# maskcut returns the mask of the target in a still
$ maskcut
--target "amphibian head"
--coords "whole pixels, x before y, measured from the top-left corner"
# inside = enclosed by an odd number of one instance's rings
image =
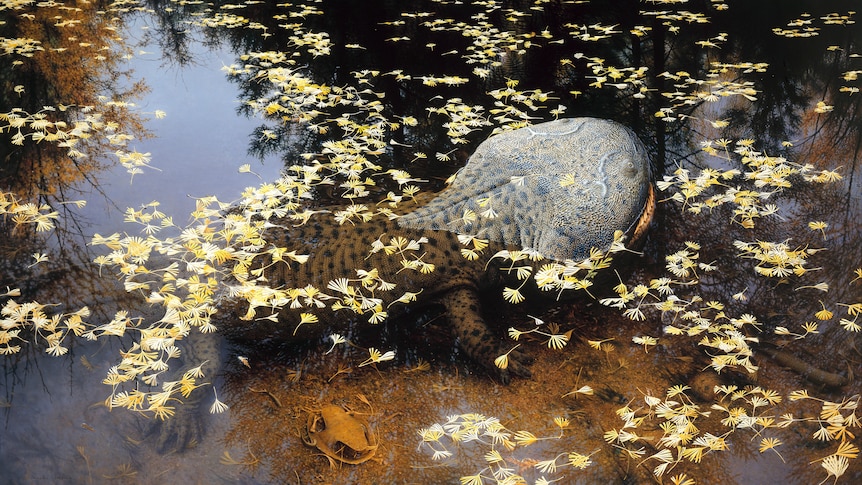
[[[632,131],[613,121],[591,118],[576,118],[553,121],[494,135],[481,144],[451,185],[427,205],[399,218],[399,226],[407,228],[446,230],[473,234],[510,246],[532,248],[549,258],[557,260],[581,259],[587,256],[591,247],[605,249],[609,247],[617,230],[627,231],[633,228],[645,212],[651,213],[652,180],[649,160],[645,148]],[[476,217],[466,217],[471,210]]]

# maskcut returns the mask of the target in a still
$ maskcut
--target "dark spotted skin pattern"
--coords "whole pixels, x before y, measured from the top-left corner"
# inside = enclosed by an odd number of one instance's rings
[[[274,263],[268,253],[263,253],[255,261],[255,267],[264,267],[265,284],[273,288],[300,288],[311,285],[328,294],[338,294],[326,288],[331,281],[346,277],[359,286],[356,270],[377,271],[382,279],[396,285],[394,290],[373,292],[390,316],[397,315],[407,304],[394,301],[406,292],[420,292],[412,306],[435,303],[443,305],[448,322],[454,330],[458,346],[473,360],[499,376],[502,383],[508,383],[512,375],[529,377],[528,357],[516,350],[509,354],[508,369],[498,369],[493,361],[512,347],[511,341],[504,340],[483,320],[479,293],[497,294],[503,304],[501,291],[504,286],[515,288],[521,286],[514,273],[506,271],[501,259],[487,260],[500,249],[519,250],[523,248],[491,243],[474,262],[461,256],[462,245],[455,233],[443,230],[402,228],[397,222],[379,215],[367,222],[338,224],[332,214],[340,208],[334,208],[303,225],[293,227],[291,220],[276,221],[264,238],[272,245],[291,249],[311,257],[304,264],[280,262]],[[366,321],[370,313],[361,316],[348,309],[333,311],[328,308],[316,310],[283,308],[275,321],[263,318],[269,316],[269,308],[259,308],[254,321],[242,321],[249,305],[242,301],[225,301],[220,307],[217,326],[230,339],[248,342],[274,341],[278,342],[307,341],[343,331],[351,324],[372,325]],[[655,201],[653,191],[650,187],[640,217],[629,229],[627,239],[629,247],[636,247],[642,243],[652,216]],[[407,252],[404,257],[382,251],[371,252],[376,240],[388,244],[394,236],[416,241],[427,239],[418,250]],[[415,259],[434,265],[434,271],[426,274],[402,267],[401,259]],[[316,323],[299,325],[299,311],[313,311],[321,320]],[[425,203],[420,201],[400,205],[399,212],[406,213]],[[546,261],[534,262],[534,269]],[[373,293],[362,290],[368,297]]]
[[[373,296],[380,299],[389,316],[398,315],[407,304],[394,301],[406,292],[420,292],[412,306],[435,303],[442,305],[457,338],[457,344],[472,359],[497,374],[504,383],[509,381],[511,375],[529,377],[525,356],[516,351],[510,355],[508,368],[502,371],[493,364],[494,359],[510,348],[482,319],[478,293],[495,288],[500,291],[503,275],[495,266],[485,267],[487,258],[469,262],[461,256],[462,245],[455,234],[447,231],[403,229],[396,222],[379,215],[367,222],[337,224],[332,214],[321,214],[318,218],[298,227],[292,227],[289,220],[275,221],[279,228],[269,229],[266,240],[277,247],[285,247],[311,257],[304,264],[280,262],[273,264],[268,254],[263,253],[254,265],[265,268],[266,285],[275,288],[300,288],[311,285],[330,295],[339,294],[326,288],[329,282],[340,278],[357,279],[356,269],[371,271],[376,269],[382,279],[396,285],[395,289],[387,291],[374,291]],[[276,322],[260,318],[269,315],[269,308],[258,308],[255,322],[241,321],[248,307],[243,301],[221,305],[218,327],[228,338],[245,342],[267,340],[280,342],[305,341],[344,331],[349,324],[372,325],[366,321],[371,313],[359,315],[348,309],[282,309]],[[391,238],[400,236],[408,240],[428,239],[418,250],[406,252],[404,256],[371,251],[373,243],[379,239],[386,244]],[[402,267],[401,259],[415,259],[434,265],[434,271],[427,274]],[[320,322],[298,326],[300,311],[310,311],[319,317]],[[491,245],[482,255],[490,255],[503,247]],[[400,210],[409,210],[413,204],[405,204]],[[370,297],[372,292],[363,290]]]

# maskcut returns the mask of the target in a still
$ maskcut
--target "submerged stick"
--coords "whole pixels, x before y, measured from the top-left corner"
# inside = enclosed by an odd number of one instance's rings
[[[788,368],[805,377],[813,382],[830,387],[843,387],[847,382],[847,378],[839,374],[829,372],[816,367],[793,354],[777,348],[762,347],[758,349],[767,355],[777,363]]]

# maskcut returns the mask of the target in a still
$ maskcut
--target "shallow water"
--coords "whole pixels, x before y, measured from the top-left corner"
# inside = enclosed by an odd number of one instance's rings
[[[120,4],[101,6],[119,26],[123,42],[95,37],[92,43],[111,42],[116,64],[89,88],[93,103],[99,90],[128,88],[141,79],[150,89],[117,117],[131,124],[137,115],[152,137],[99,147],[103,167],[83,167],[62,162],[45,173],[83,173],[87,178],[35,177],[42,166],[28,161],[0,172],[3,190],[51,202],[86,198],[86,207],[65,212],[48,239],[16,229],[5,219],[0,289],[21,287],[20,301],[37,300],[58,313],[89,306],[95,326],[108,322],[120,308],[156,321],[160,311],[125,293],[111,269],[90,263],[106,249],[88,245],[93,234],[146,234],[124,221],[123,211],[159,200],[159,209],[184,227],[200,196],[236,203],[245,188],[276,179],[280,170],[302,160],[327,160],[324,140],[355,139],[330,120],[342,115],[364,125],[376,121],[366,102],[382,102],[381,116],[394,123],[413,116],[417,125],[392,127],[382,137],[387,149],[367,154],[385,169],[402,168],[433,186],[453,173],[492,128],[524,115],[544,122],[564,105],[562,116],[602,116],[631,125],[648,145],[659,180],[679,167],[730,169],[741,165],[703,154],[702,141],[727,139],[731,155],[738,139],[751,139],[756,149],[825,171],[841,166],[842,181],[818,186],[791,175],[792,186],[763,200],[779,206],[778,216],[756,216],[748,229],[727,205],[693,215],[665,191],[643,255],[619,272],[631,286],[665,275],[665,257],[698,240],[698,261],[718,266],[713,273],[699,266],[700,287],[677,289],[679,296],[723,301],[729,319],[754,314],[761,326],[742,326],[753,344],[757,372],[709,367],[720,350],[703,346],[702,336],[716,337],[717,331],[686,337],[667,335],[666,327],[681,322],[652,309],[637,321],[586,296],[571,303],[520,307],[490,299],[487,320],[530,330],[534,313],[573,336],[563,351],[550,350],[541,337],[518,342],[535,358],[531,377],[504,385],[459,352],[444,321],[433,309],[380,334],[359,330],[349,336],[356,345],[325,354],[329,344],[278,352],[222,347],[226,361],[213,386],[230,411],[206,414],[214,395],[206,388],[203,438],[188,449],[160,454],[147,431],[156,419],[104,405],[111,391],[102,381],[131,339],[70,340],[66,356],[50,357],[39,337],[28,337],[20,353],[3,357],[0,480],[5,483],[156,483],[452,483],[482,470],[483,483],[493,483],[491,469],[507,468],[536,484],[542,476],[565,483],[649,483],[665,449],[674,457],[658,481],[665,483],[814,483],[833,480],[820,464],[843,442],[857,448],[860,440],[834,427],[830,441],[813,437],[828,419],[817,399],[790,400],[791,391],[805,388],[814,398],[847,404],[839,413],[849,417],[860,392],[858,334],[838,323],[862,297],[862,282],[853,271],[862,264],[859,175],[860,106],[855,73],[862,68],[862,39],[851,1],[822,12],[813,2],[785,5],[634,3],[610,7],[543,2],[505,2],[469,5],[446,2],[347,5],[325,2],[277,6],[253,2],[238,7],[172,3],[153,12],[125,12]],[[363,465],[335,465],[300,439],[311,412],[333,402],[367,417],[380,443],[374,458]],[[257,74],[271,65],[243,55],[252,52],[285,52],[296,60],[283,63],[315,84],[359,90],[366,104],[309,106],[264,117],[268,103],[293,101]],[[468,412],[497,418],[513,433],[524,429],[543,439],[510,452],[490,440],[457,444],[446,436],[431,445],[453,454],[436,461],[417,432]],[[763,278],[732,246],[734,241],[789,241],[789,248],[827,248],[808,256],[805,274]],[[699,461],[662,442],[668,417],[649,407],[645,395],[692,406],[693,436],[724,437],[728,449],[706,450]],[[88,104],[39,93],[64,92],[55,78],[18,86],[17,74],[46,51],[5,55],[22,65],[3,69],[13,81],[4,87],[2,111],[56,104]],[[452,120],[430,110],[456,99],[489,120],[455,144],[444,123]],[[5,10],[4,39],[38,35],[26,15],[57,7],[28,5]],[[783,397],[777,404],[755,401],[756,393],[719,397],[713,385],[771,389]],[[119,149],[150,154],[151,164],[132,177],[111,153]],[[607,433],[622,430],[625,406],[641,417],[633,441],[612,440]],[[368,347],[396,350],[396,361],[358,367]],[[718,405],[760,416],[756,424],[730,426]],[[854,483],[862,473],[852,448],[838,483]],[[377,201],[399,186],[381,175],[366,200]],[[345,190],[319,186],[314,204],[332,204]],[[29,156],[63,160],[32,140],[25,140]],[[590,457],[584,470],[565,466],[572,451]],[[255,66],[230,80],[221,67]],[[814,370],[826,371],[842,385],[828,388]],[[262,108],[246,117],[236,109],[255,100]],[[643,335],[658,337],[655,347],[632,342]],[[83,22],[98,23],[106,14],[87,12]],[[727,72],[707,72],[714,62],[728,62]],[[508,96],[488,96],[512,79]],[[769,62],[765,74],[741,62]],[[32,265],[33,252],[47,253],[49,261]],[[4,156],[21,155],[4,137]],[[533,88],[550,94],[524,103]],[[492,448],[501,451],[502,463],[485,457]],[[706,90],[721,94],[718,102],[704,101]],[[678,384],[692,387],[680,395],[667,391]],[[625,67],[649,66],[641,78]],[[615,296],[608,287],[594,291],[599,298]],[[556,456],[557,470],[538,467]],[[318,123],[329,131],[312,133],[308,123]],[[803,331],[806,322],[818,323],[817,333]],[[757,93],[737,94],[749,81]],[[133,68],[130,81],[114,73]],[[571,421],[561,432],[554,417]],[[312,34],[327,31],[331,45]],[[808,223],[827,222],[822,233]],[[413,77],[397,80],[396,68]],[[809,286],[828,282],[827,292]],[[851,419],[845,430],[859,435]],[[472,25],[486,34],[466,34]],[[432,366],[413,371],[423,359]],[[770,449],[762,439],[779,439]]]

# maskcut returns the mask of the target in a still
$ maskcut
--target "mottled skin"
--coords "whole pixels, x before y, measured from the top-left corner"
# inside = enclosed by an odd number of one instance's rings
[[[460,254],[462,246],[454,233],[443,231],[403,229],[394,221],[379,217],[364,223],[338,225],[333,218],[324,216],[319,221],[286,230],[271,231],[273,244],[289,247],[311,257],[305,264],[276,263],[265,272],[269,285],[276,287],[304,287],[310,284],[330,294],[336,293],[326,289],[329,282],[341,278],[357,279],[356,269],[377,270],[383,279],[397,286],[391,291],[374,291],[373,295],[383,300],[383,305],[391,316],[397,314],[406,306],[401,303],[390,304],[406,291],[421,292],[413,306],[431,303],[442,304],[458,339],[458,344],[465,353],[489,369],[494,369],[493,360],[502,353],[500,340],[487,326],[481,316],[478,293],[494,286],[501,276],[498,271],[485,270],[484,262],[468,262]],[[267,340],[280,342],[301,341],[318,338],[322,334],[343,331],[353,322],[364,323],[369,315],[358,315],[348,308],[333,312],[327,309],[315,311],[321,321],[297,327],[299,319],[296,310],[285,309],[280,312],[278,322],[258,320],[253,323],[238,319],[246,313],[247,305],[239,303],[221,308],[220,327],[229,338],[245,341]],[[434,271],[426,274],[410,269],[402,269],[400,256],[379,251],[371,255],[372,244],[379,238],[385,243],[394,235],[416,240],[428,238],[419,250],[407,254],[407,259],[421,256],[421,261],[434,265]],[[502,379],[507,382],[510,374],[529,376],[517,353],[512,356],[509,370],[499,372]],[[269,266],[271,262],[268,256],[259,261],[262,266]],[[258,309],[258,316],[266,316],[269,309]],[[494,248],[489,248],[484,254],[493,254]]]
[[[357,279],[356,269],[377,270],[382,279],[397,286],[391,291],[362,291],[365,295],[383,299],[382,305],[391,316],[405,307],[399,302],[389,305],[406,291],[421,292],[414,304],[442,303],[461,350],[508,383],[511,375],[529,377],[529,358],[516,350],[510,354],[507,370],[495,368],[494,359],[511,348],[483,320],[478,294],[492,288],[499,292],[507,279],[514,282],[516,277],[485,261],[499,250],[532,247],[553,260],[583,259],[592,247],[608,249],[616,230],[626,231],[631,245],[638,244],[646,232],[655,205],[647,154],[631,131],[610,121],[582,118],[546,123],[489,138],[479,148],[452,184],[426,205],[402,204],[398,220],[377,216],[367,222],[339,224],[331,214],[323,214],[299,227],[290,219],[275,221],[266,238],[274,247],[285,247],[311,256],[305,264],[273,262],[267,252],[256,258],[256,267],[264,267],[265,284],[275,288],[302,288],[309,284],[329,294],[328,283],[339,278]],[[269,309],[259,307],[253,321],[240,320],[249,306],[245,302],[226,299],[220,307],[217,325],[227,337],[248,342],[308,340],[339,331],[368,317],[349,310],[315,310],[320,322],[300,325],[297,310],[281,309],[276,322],[266,319]],[[388,245],[392,236],[415,240],[427,239],[418,250],[406,252],[404,257],[435,265],[431,274],[402,268],[400,255],[371,250],[376,240]],[[199,430],[174,419],[165,426],[158,446],[165,449],[176,439],[180,448],[191,438],[199,437]],[[478,261],[470,262],[461,256],[462,245],[454,231],[474,234],[492,241]],[[219,360],[217,349],[194,343],[196,357],[211,361],[204,371],[214,371]],[[467,208],[479,213],[491,206],[497,214],[495,218],[479,218],[466,225],[462,216]],[[572,175],[570,183],[559,183],[567,173]]]
[[[610,246],[615,230],[628,230],[643,212],[651,185],[650,163],[645,148],[630,130],[615,122],[592,118],[572,118],[544,123],[492,136],[478,147],[452,184],[430,203],[404,216],[398,221],[402,227],[417,229],[438,229],[476,234],[509,247],[535,249],[548,258],[559,261],[580,260],[589,255],[590,248],[606,249]],[[495,218],[482,217],[465,223],[462,216],[467,209],[479,214],[489,209],[497,213]]]

